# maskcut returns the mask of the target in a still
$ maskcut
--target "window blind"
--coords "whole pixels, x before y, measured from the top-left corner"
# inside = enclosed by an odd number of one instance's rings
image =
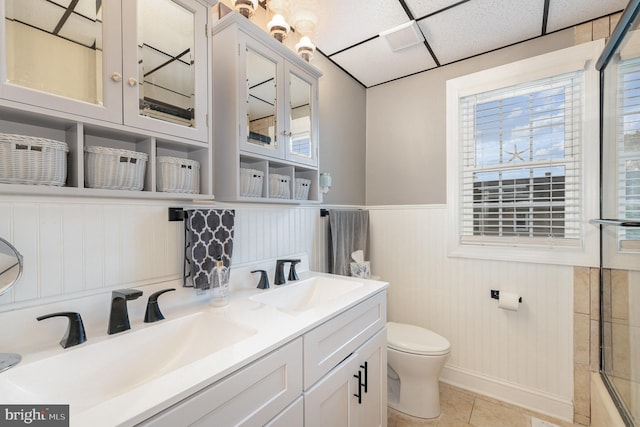
[[[539,244],[574,245],[579,243],[581,232],[581,159],[583,108],[583,71],[578,71],[460,98],[460,204],[459,227],[461,239],[468,242],[522,243]]]
[[[640,219],[640,58],[620,62],[617,94],[618,102],[617,116],[619,120],[617,128],[617,200],[618,218],[623,219]],[[619,250],[640,252],[640,229],[619,227],[618,232],[618,240]]]

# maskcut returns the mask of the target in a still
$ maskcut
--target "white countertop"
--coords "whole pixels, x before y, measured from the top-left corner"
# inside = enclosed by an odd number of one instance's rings
[[[389,283],[377,281],[337,276],[341,279],[361,282],[362,286],[320,306],[300,312],[289,312],[249,299],[253,295],[281,290],[289,285],[273,286],[268,291],[233,285],[229,305],[218,308],[211,307],[206,296],[194,296],[196,291],[191,288],[183,288],[181,281],[163,283],[149,288],[136,287],[143,290],[146,296],[130,303],[131,330],[114,335],[106,335],[106,323],[94,320],[85,323],[88,339],[84,344],[63,350],[57,343],[58,337],[46,347],[32,349],[27,345],[23,345],[23,362],[5,373],[0,373],[0,401],[4,403],[70,404],[71,426],[131,426],[142,421],[254,361],[329,319],[387,288]],[[190,315],[197,312],[208,312],[207,319],[222,319],[248,328],[256,332],[245,339],[148,381],[135,385],[118,395],[105,397],[101,402],[90,406],[68,402],[47,402],[37,401],[37,396],[26,402],[28,395],[17,393],[16,385],[12,378],[28,373],[30,366],[51,357],[100,343],[113,344],[113,348],[105,347],[114,352],[126,352],[132,350],[118,346],[118,337],[124,334],[143,334],[146,329]],[[166,319],[157,323],[143,324],[140,313],[150,292],[174,286],[178,290],[161,296],[159,302]],[[258,275],[248,276],[249,267],[244,270],[234,270],[231,275],[245,281],[249,276],[256,284]],[[300,274],[301,281],[314,276],[332,276],[321,273],[305,272]],[[96,388],[101,385],[98,378],[86,378],[89,384],[94,380]],[[3,351],[15,351],[2,340]],[[5,321],[12,313],[1,313],[0,321]],[[149,361],[157,357],[161,358],[163,354],[148,354]],[[61,333],[60,324],[54,326],[56,333]],[[106,368],[116,370],[120,367],[115,364]],[[183,304],[170,304],[170,300],[179,301]],[[39,314],[47,313],[41,308]],[[82,361],[91,364],[92,360]]]

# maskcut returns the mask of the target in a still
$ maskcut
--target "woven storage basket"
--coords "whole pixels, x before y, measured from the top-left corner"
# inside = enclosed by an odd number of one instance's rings
[[[157,159],[157,190],[163,192],[184,193],[199,194],[200,165],[199,162],[181,158],[166,156],[159,156]]]
[[[264,176],[264,172],[259,170],[246,168],[240,168],[240,196],[257,197],[261,197],[262,195]]]
[[[290,176],[286,175],[276,174],[269,174],[269,196],[272,198],[290,198]]]
[[[30,184],[56,186],[64,186],[66,179],[68,145],[64,142],[30,136],[0,133],[0,182],[5,183]]]
[[[95,146],[85,147],[85,185],[90,188],[127,190],[140,191],[143,187],[146,164],[148,159],[148,154],[127,150]]]
[[[303,178],[295,178],[294,194],[294,198],[300,200],[307,200],[309,196],[309,192],[311,180]]]

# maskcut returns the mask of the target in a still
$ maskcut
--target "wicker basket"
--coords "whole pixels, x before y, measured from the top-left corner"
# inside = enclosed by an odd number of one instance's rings
[[[290,176],[286,175],[276,174],[269,174],[269,196],[272,198],[290,198]]]
[[[157,159],[157,190],[163,192],[182,193],[199,194],[200,165],[199,162],[181,158],[166,156],[159,156]]]
[[[240,196],[257,197],[262,197],[264,176],[264,172],[260,170],[247,168],[240,168]]]
[[[65,185],[67,170],[67,158],[68,145],[64,142],[30,136],[0,133],[0,182],[4,183],[61,186]]]
[[[294,193],[295,199],[300,200],[307,200],[309,196],[309,192],[311,183],[311,180],[303,178],[295,178],[294,182],[295,184],[294,189],[295,189]]]
[[[90,188],[110,189],[140,191],[143,187],[146,164],[149,156],[145,153],[126,150],[95,146],[85,147],[85,185]]]

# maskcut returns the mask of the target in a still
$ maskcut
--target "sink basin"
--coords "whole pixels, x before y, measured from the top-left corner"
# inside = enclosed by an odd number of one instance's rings
[[[281,285],[282,287],[264,292],[250,297],[251,300],[267,305],[275,307],[285,311],[302,312],[336,300],[351,292],[360,288],[364,285],[360,282],[340,279],[339,278],[318,276],[302,281],[285,285]]]
[[[0,396],[6,397],[16,403],[35,402],[70,404],[74,410],[79,412],[197,360],[247,338],[256,333],[253,329],[214,316],[208,312],[199,312],[177,319],[149,325],[145,328],[123,333],[94,344],[89,343],[67,350],[61,354],[28,364],[20,365],[2,374],[0,378]]]

